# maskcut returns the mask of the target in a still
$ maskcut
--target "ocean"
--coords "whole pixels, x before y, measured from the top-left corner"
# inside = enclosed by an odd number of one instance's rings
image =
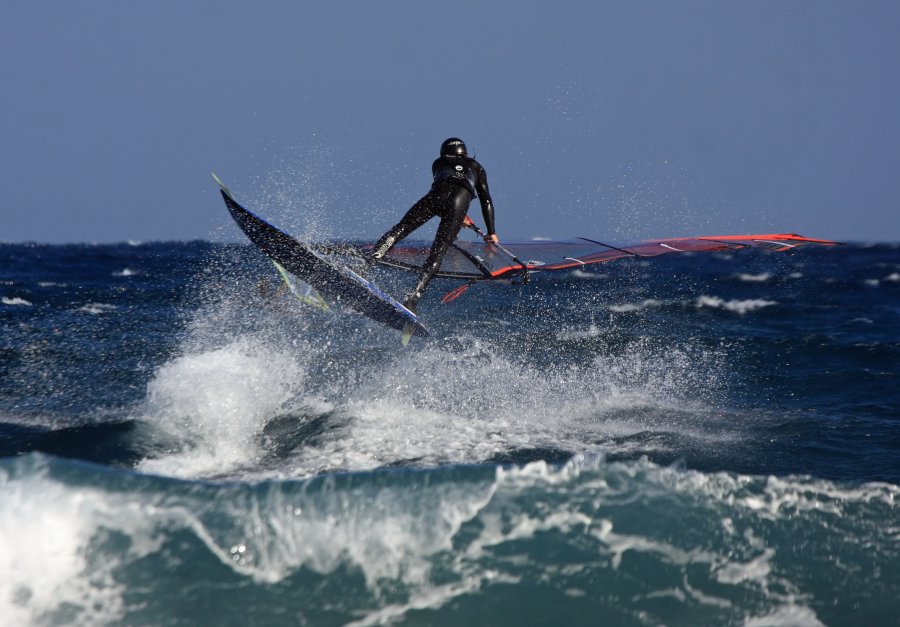
[[[685,625],[795,626],[900,624],[900,245],[881,244],[801,249],[787,254],[750,250],[620,261],[555,275],[536,275],[528,285],[476,285],[449,305],[438,298],[457,284],[436,279],[418,309],[433,335],[401,348],[398,333],[354,313],[310,307],[277,289],[279,278],[271,264],[249,245],[199,242],[102,245],[0,244],[0,625]],[[380,269],[374,279],[400,296],[415,278]]]

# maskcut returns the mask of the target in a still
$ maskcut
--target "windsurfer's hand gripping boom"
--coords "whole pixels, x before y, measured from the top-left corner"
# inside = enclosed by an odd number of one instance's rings
[[[478,235],[482,237],[486,244],[490,244],[495,246],[523,268],[526,272],[526,278],[528,269],[526,264],[500,244],[498,236],[495,234],[486,234],[467,216],[464,218],[463,227],[473,229]]]
[[[495,234],[486,234],[467,216],[465,216],[463,225],[464,227],[473,229],[478,235],[482,237],[485,243],[499,245],[499,237]]]

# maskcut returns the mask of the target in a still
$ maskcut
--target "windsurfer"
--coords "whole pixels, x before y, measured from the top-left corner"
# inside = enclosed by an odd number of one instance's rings
[[[432,163],[433,181],[431,190],[411,207],[401,220],[379,239],[370,257],[376,260],[382,258],[391,248],[433,217],[440,216],[440,222],[429,254],[423,266],[418,284],[407,297],[404,305],[414,313],[418,301],[437,272],[449,247],[453,243],[462,227],[472,199],[477,195],[480,201],[486,229],[485,242],[496,244],[500,243],[494,228],[494,211],[484,168],[475,159],[468,156],[464,141],[454,137],[446,140],[442,143],[439,157]]]

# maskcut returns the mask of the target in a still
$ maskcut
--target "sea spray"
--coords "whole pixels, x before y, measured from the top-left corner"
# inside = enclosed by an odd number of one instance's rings
[[[174,452],[156,459],[146,459],[139,467],[148,472],[191,476],[227,472],[236,466],[249,464],[260,455],[255,436],[261,431],[266,419],[277,414],[302,382],[304,370],[291,353],[278,351],[255,343],[252,338],[244,338],[222,348],[196,354],[183,355],[161,367],[148,385],[146,402],[140,413],[140,419],[171,440]]]

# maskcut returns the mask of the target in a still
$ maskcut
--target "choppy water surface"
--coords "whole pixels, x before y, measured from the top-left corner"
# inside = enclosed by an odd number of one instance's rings
[[[197,242],[106,246],[0,245],[0,553],[8,559],[0,585],[0,625],[339,624],[900,625],[900,515],[900,250],[894,245],[852,246],[778,254],[750,251],[620,262],[557,276],[536,276],[528,286],[475,286],[449,306],[438,299],[455,284],[436,280],[419,309],[434,336],[402,350],[396,333],[352,313],[325,313],[273,292],[279,278],[269,263],[248,247]],[[399,295],[412,279],[384,272],[374,278]]]

